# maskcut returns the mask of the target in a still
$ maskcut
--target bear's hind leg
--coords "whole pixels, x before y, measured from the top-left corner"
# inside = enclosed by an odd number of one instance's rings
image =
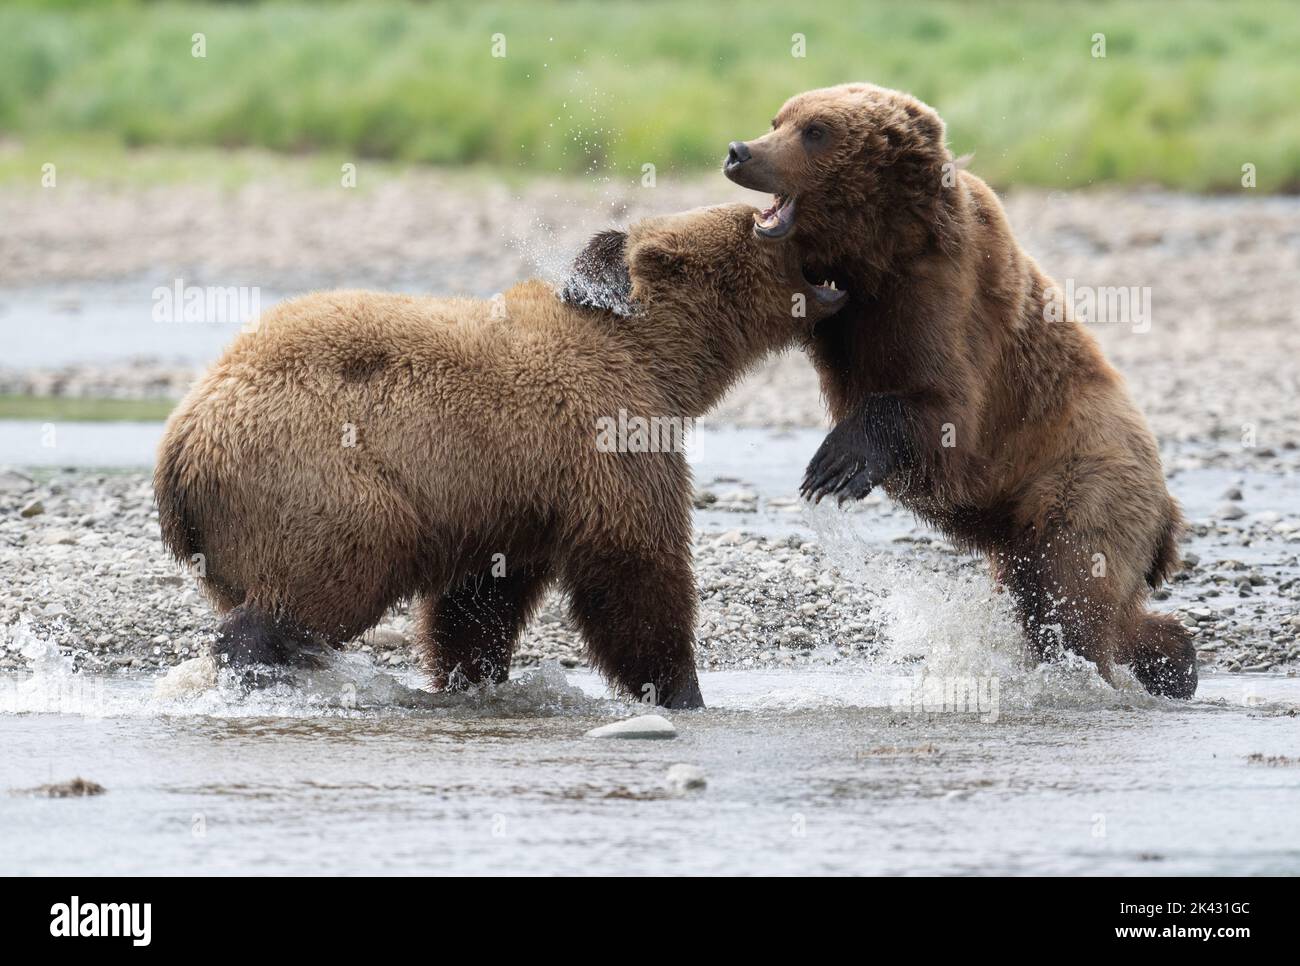
[[[1001,573],[1013,595],[1031,649],[1038,660],[1050,659],[1058,646],[1094,663],[1102,677],[1110,684],[1119,633],[1117,622],[1119,615],[1104,577],[1092,577],[1086,545],[1067,532],[1055,531],[1048,540],[1023,542],[1014,550],[998,556],[1003,565]]]
[[[572,616],[583,634],[592,663],[619,689],[630,696],[672,708],[702,708],[704,704],[698,683],[693,657],[696,593],[688,550],[671,556],[650,556],[612,550],[608,552],[575,554],[566,569],[565,582],[570,593]]]
[[[1174,616],[1154,613],[1139,613],[1126,632],[1119,658],[1150,693],[1171,698],[1188,699],[1195,695],[1198,683],[1196,649],[1186,628]]]
[[[499,683],[507,680],[513,648],[524,627],[539,603],[549,582],[549,567],[516,564],[502,576],[493,576],[490,571],[469,575],[449,591],[423,600],[419,641],[423,664],[436,688],[463,687],[485,681]]]
[[[1043,540],[1022,542],[1014,552],[999,554],[1030,643],[1040,659],[1048,656],[1055,643],[1095,663],[1104,679],[1112,683],[1113,664],[1125,664],[1149,693],[1168,697],[1190,698],[1197,688],[1196,650],[1187,632],[1175,618],[1143,611],[1145,591],[1134,596],[1131,582],[1125,583],[1114,569],[1103,566],[1107,555],[1094,550],[1106,544],[1099,538],[1089,539],[1069,530],[1055,529]]]
[[[278,672],[291,667],[317,667],[323,664],[332,649],[327,641],[287,617],[275,615],[254,604],[245,602],[227,612],[220,625],[217,637],[211,647],[212,656],[220,666],[236,670],[244,686],[255,687],[272,683],[281,676]]]

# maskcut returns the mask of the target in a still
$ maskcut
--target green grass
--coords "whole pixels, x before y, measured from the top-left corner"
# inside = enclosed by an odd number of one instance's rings
[[[397,0],[252,4],[8,2],[0,9],[0,133],[0,177],[15,177],[43,152],[57,165],[64,145],[94,173],[132,162],[124,148],[160,144],[170,150],[149,177],[220,166],[220,156],[199,148],[255,147],[325,158],[320,170],[336,177],[340,157],[489,167],[521,173],[637,173],[646,161],[663,171],[714,167],[731,138],[757,135],[786,96],[804,89],[858,78],[907,89],[934,105],[946,117],[955,151],[976,153],[975,170],[998,184],[1078,186],[1099,182],[1154,183],[1197,190],[1236,190],[1244,163],[1255,164],[1260,191],[1300,189],[1300,5],[1263,0],[1090,2],[916,3],[852,0],[793,5],[786,0],[492,3],[451,0],[421,5]],[[191,57],[191,36],[206,34],[207,58]],[[217,176],[248,177],[247,161],[234,161]],[[806,35],[807,56],[791,57],[791,34]],[[491,57],[492,35],[505,34],[507,57]],[[1106,58],[1090,56],[1094,33],[1106,35]]]
[[[38,132],[0,151],[0,183],[38,182],[43,163],[55,162],[60,183],[66,179],[122,183],[137,186],[198,181],[219,186],[236,186],[259,180],[292,180],[308,184],[337,184],[343,156],[335,152],[319,152],[306,157],[284,155],[256,148],[233,151],[204,146],[177,146],[166,144],[133,150],[112,134],[77,131],[64,133]],[[358,188],[363,190],[378,178],[359,179]]]
[[[164,421],[176,404],[174,400],[141,400],[43,397],[0,395],[0,419],[65,421]]]

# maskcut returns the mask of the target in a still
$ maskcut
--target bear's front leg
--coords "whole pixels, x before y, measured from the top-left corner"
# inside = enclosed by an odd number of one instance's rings
[[[865,398],[854,411],[832,429],[808,465],[800,490],[803,497],[819,503],[824,496],[835,495],[839,502],[861,499],[896,472],[911,464],[915,452],[905,403],[897,395],[877,394]]]
[[[622,693],[644,702],[676,709],[702,708],[704,704],[698,683],[693,654],[696,596],[689,549],[653,553],[610,546],[577,548],[568,566],[565,581],[571,597],[571,612],[584,637],[592,664]]]

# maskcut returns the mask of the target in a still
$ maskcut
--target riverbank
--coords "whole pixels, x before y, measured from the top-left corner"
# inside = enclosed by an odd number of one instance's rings
[[[487,297],[530,275],[558,281],[592,232],[650,215],[732,200],[761,200],[720,177],[660,178],[656,188],[544,179],[512,185],[478,176],[427,171],[388,176],[362,190],[268,181],[233,189],[168,184],[142,190],[71,184],[46,194],[0,189],[0,306],[0,326],[49,343],[31,365],[0,361],[0,395],[175,400],[235,332],[234,326],[160,326],[150,318],[151,293],[181,278],[187,285],[251,287],[285,295],[321,288],[354,287]],[[1022,244],[1057,281],[1081,292],[1106,286],[1129,288],[1150,316],[1139,322],[1097,324],[1093,328],[1160,438],[1221,442],[1251,466],[1261,452],[1300,444],[1300,373],[1285,361],[1300,357],[1300,311],[1292,286],[1300,271],[1300,199],[1249,195],[1212,198],[1153,192],[1014,192],[1005,197],[1008,214]],[[825,426],[814,375],[801,354],[792,352],[756,370],[714,413],[721,422],[752,426]],[[77,344],[87,344],[93,358],[76,357]],[[171,357],[158,356],[163,334]]]
[[[700,666],[707,669],[834,665],[870,661],[884,652],[948,660],[969,649],[1019,648],[1019,636],[1006,599],[994,591],[983,561],[957,553],[908,514],[876,495],[852,509],[809,508],[794,497],[795,475],[782,490],[767,477],[712,479],[706,472],[698,481],[695,565],[702,600],[697,628]],[[202,653],[216,622],[193,579],[173,565],[161,543],[148,473],[64,471],[32,475],[10,470],[0,475],[0,566],[6,575],[6,593],[0,600],[0,670],[21,670],[30,663],[22,648],[33,637],[56,645],[85,670],[160,670]],[[1187,508],[1193,526],[1183,549],[1186,565],[1152,605],[1175,613],[1193,630],[1203,665],[1237,673],[1284,669],[1300,658],[1300,498],[1293,459],[1288,490],[1266,485],[1270,475],[1251,475],[1221,493],[1209,491],[1230,478],[1214,468],[1182,471],[1196,502]],[[583,664],[580,641],[565,619],[563,599],[553,594],[521,642],[515,660],[522,667],[553,659],[570,668]],[[380,666],[410,667],[414,632],[409,611],[403,607],[350,649],[368,653]]]

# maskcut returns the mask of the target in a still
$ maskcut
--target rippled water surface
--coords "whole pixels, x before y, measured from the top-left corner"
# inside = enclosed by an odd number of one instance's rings
[[[709,711],[671,714],[679,736],[658,742],[585,738],[588,729],[646,710],[608,697],[598,677],[553,666],[521,673],[501,687],[459,698],[427,694],[416,677],[393,678],[356,653],[289,686],[245,696],[223,682],[187,697],[156,697],[154,678],[79,675],[66,655],[21,626],[11,627],[33,671],[0,681],[0,874],[433,873],[751,873],[1300,874],[1300,677],[1266,674],[1207,675],[1194,702],[1151,699],[1130,681],[1113,690],[1087,665],[1024,669],[1008,601],[988,591],[987,580],[927,571],[878,551],[913,525],[896,515],[812,513],[793,505],[790,470],[814,450],[822,433],[705,429],[690,456],[699,482],[721,492],[740,480],[763,498],[752,512],[699,509],[696,524],[704,532],[736,528],[774,536],[811,529],[846,576],[889,590],[871,617],[883,630],[881,653],[859,664],[702,674]],[[66,425],[58,459],[82,465],[147,465],[160,427],[151,424]],[[1215,468],[1180,472],[1177,489],[1193,518],[1204,515],[1232,476]],[[1293,506],[1298,484],[1294,475],[1237,474],[1251,499],[1262,506]],[[23,465],[35,465],[36,424],[0,423],[0,455]],[[1232,547],[1233,556],[1289,574],[1294,557],[1259,541]],[[100,783],[107,792],[89,798],[52,798],[30,790],[76,776]],[[702,768],[707,787],[682,792],[666,782],[674,763]],[[935,700],[935,683],[973,697],[956,710]],[[1212,557],[1213,535],[1194,539],[1190,549]]]
[[[36,658],[34,675],[0,681],[0,872],[9,873],[742,873],[1043,873],[1152,874],[1300,872],[1300,677],[1226,675],[1207,679],[1196,701],[1175,704],[1103,685],[1088,668],[1023,669],[994,663],[971,672],[985,700],[996,670],[997,698],[960,711],[928,711],[912,667],[887,663],[853,669],[711,673],[701,677],[710,710],[672,715],[679,737],[659,741],[587,739],[586,730],[642,710],[607,697],[597,677],[551,667],[524,673],[491,692],[453,698],[426,695],[352,657],[291,687],[243,697],[223,684],[190,697],[156,698],[153,679],[81,677],[52,652]],[[75,776],[99,782],[107,791],[96,797],[57,800],[24,791]],[[708,786],[683,793],[669,788],[664,777],[676,762],[701,767]]]

